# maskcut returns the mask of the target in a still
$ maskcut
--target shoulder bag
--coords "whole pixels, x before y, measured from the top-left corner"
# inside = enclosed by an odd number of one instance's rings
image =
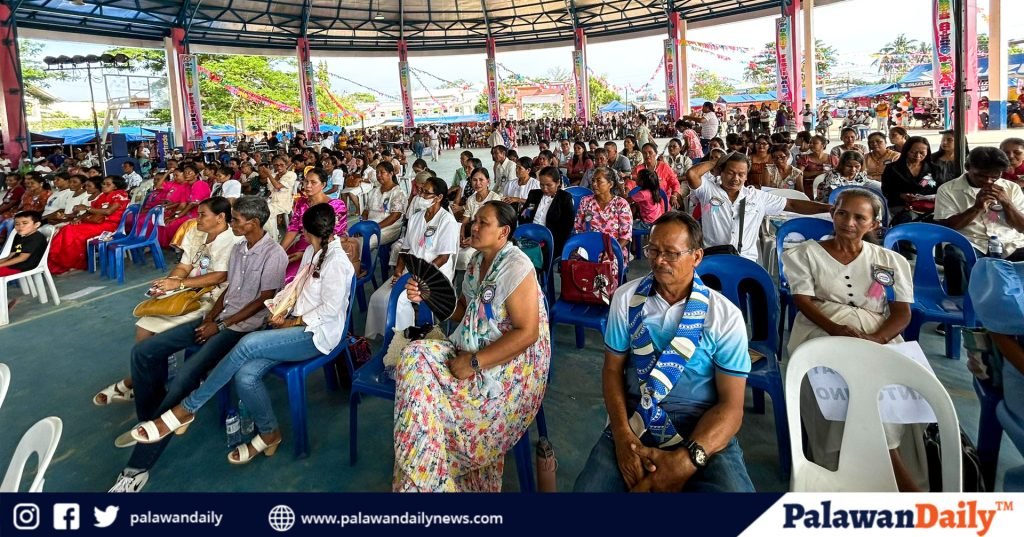
[[[209,287],[187,289],[170,294],[145,300],[136,306],[133,312],[134,317],[163,316],[175,317],[196,311],[201,307],[202,297],[214,290],[217,286],[207,286]]]
[[[739,235],[738,246],[734,246],[730,244],[717,245],[704,248],[703,252],[705,256],[716,255],[738,255],[742,252],[743,238],[743,232],[745,220],[745,212],[746,198],[740,201],[739,216]]]
[[[569,259],[561,262],[561,287],[562,299],[568,302],[575,303],[599,305],[608,305],[612,295],[619,285],[616,260],[611,245],[611,237],[607,234],[602,234],[604,245],[604,251],[601,259],[595,262],[581,259]]]

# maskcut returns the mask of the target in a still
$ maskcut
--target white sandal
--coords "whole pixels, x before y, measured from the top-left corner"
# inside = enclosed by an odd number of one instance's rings
[[[194,414],[190,420],[184,423],[180,422],[173,412],[173,410],[168,410],[161,415],[159,419],[163,421],[168,430],[165,434],[161,435],[155,421],[147,421],[132,429],[131,435],[138,443],[149,444],[156,443],[173,433],[177,435],[183,435],[189,426],[195,419]],[[140,427],[147,436],[142,436],[139,432]]]
[[[130,402],[134,400],[134,393],[133,388],[128,388],[122,379],[99,392],[94,396],[92,401],[95,406],[105,406],[115,402]],[[101,402],[100,398],[101,394],[106,399]]]
[[[263,453],[268,457],[273,456],[282,440],[281,439],[269,446],[264,442],[259,434],[256,434],[251,443],[255,451],[250,454],[249,443],[243,443],[230,452],[227,456],[229,463],[237,465],[246,464],[261,453]],[[236,452],[238,453],[238,460],[233,459],[231,455]]]

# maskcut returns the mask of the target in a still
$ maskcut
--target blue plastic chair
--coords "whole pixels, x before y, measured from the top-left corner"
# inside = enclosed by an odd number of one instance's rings
[[[357,275],[356,294],[361,311],[365,312],[367,308],[367,302],[364,287],[367,282],[377,286],[375,274],[380,257],[375,255],[371,247],[372,238],[376,238],[376,243],[380,245],[381,232],[379,224],[373,221],[360,221],[349,228],[348,233],[350,237],[363,237],[360,260],[362,275]]]
[[[98,254],[100,262],[100,276],[104,277],[108,277],[107,254],[107,250],[110,245],[129,236],[142,224],[142,219],[139,218],[141,207],[139,204],[130,204],[123,213],[112,238],[108,241],[101,241],[95,238],[87,240],[87,254],[88,270],[91,274],[95,272],[95,260]],[[132,216],[132,232],[126,232],[126,228],[129,216]]]
[[[875,195],[881,203],[882,207],[882,226],[886,228],[890,225],[890,216],[888,204],[884,196],[880,191],[870,187],[855,185],[844,185],[832,190],[829,196],[828,203],[833,206],[840,193],[846,190],[855,189],[865,190]]]
[[[295,458],[303,458],[309,455],[309,436],[307,424],[307,411],[306,382],[307,377],[318,369],[323,369],[326,383],[329,390],[334,391],[338,389],[335,365],[337,359],[344,355],[347,363],[351,361],[348,348],[352,341],[351,332],[354,298],[357,286],[357,278],[353,277],[351,283],[345,330],[341,340],[331,353],[300,362],[284,362],[273,367],[270,372],[286,381],[293,431],[295,438]]]
[[[650,235],[651,231],[651,227],[643,228],[637,228],[635,225],[632,230],[632,241],[634,249],[634,254],[635,258],[639,259],[643,258],[642,243],[642,238]],[[668,212],[670,209],[667,193],[663,189],[659,189],[664,212]],[[639,187],[634,187],[627,195],[631,198],[642,189]]]
[[[539,283],[549,302],[554,301],[553,269],[554,251],[553,252],[554,242],[553,234],[547,227],[537,224],[528,223],[518,225],[513,235],[513,239],[527,239],[546,245],[542,248],[543,256],[543,268],[538,271],[539,277]]]
[[[764,394],[768,393],[772,400],[781,468],[784,478],[788,479],[792,465],[790,446],[790,436],[783,388],[784,384],[779,365],[778,350],[780,337],[776,328],[779,323],[779,299],[774,282],[766,270],[756,263],[740,256],[718,255],[705,257],[696,270],[706,285],[720,292],[741,310],[752,331],[748,347],[766,356],[753,363],[747,381],[753,392],[754,412],[761,414],[765,413]]]
[[[573,199],[574,212],[578,210],[580,204],[583,197],[592,195],[594,194],[592,190],[584,187],[573,186],[565,189],[572,197]]]
[[[135,263],[140,264],[144,263],[144,249],[149,248],[154,260],[155,267],[160,270],[165,270],[166,266],[162,250],[158,240],[158,233],[159,227],[157,223],[161,218],[163,211],[163,207],[155,207],[148,212],[145,218],[140,218],[140,225],[136,227],[131,235],[113,243],[107,245],[109,278],[117,278],[118,284],[124,284],[125,276],[124,257],[125,253],[131,254]]]
[[[779,343],[778,354],[782,356],[782,343],[785,330],[791,330],[797,313],[784,271],[783,254],[786,236],[793,232],[801,235],[807,240],[820,240],[834,233],[834,224],[830,221],[817,218],[803,217],[789,220],[782,224],[776,234],[776,256],[778,264],[780,307],[780,317],[783,321],[779,323]]]
[[[953,326],[970,324],[964,311],[964,297],[948,295],[939,276],[934,256],[935,248],[947,243],[963,252],[966,263],[965,277],[970,274],[977,259],[974,247],[963,235],[952,229],[934,224],[914,222],[896,226],[889,230],[884,239],[884,247],[898,251],[898,242],[910,242],[918,254],[913,268],[914,302],[911,307],[912,315],[910,323],[904,331],[904,337],[911,341],[919,339],[921,324],[931,321],[942,323],[945,327],[945,353],[948,358],[960,359],[961,333]],[[943,302],[955,304],[960,311],[948,311],[942,307]]]
[[[347,356],[347,365],[351,374],[352,382],[350,401],[350,465],[355,465],[357,459],[358,441],[358,406],[363,396],[372,396],[380,398],[394,400],[395,396],[395,383],[385,371],[383,360],[392,340],[397,310],[397,302],[410,276],[407,272],[398,279],[389,297],[383,343],[381,347],[366,364],[355,371],[351,356]],[[520,489],[523,493],[536,491],[531,461],[532,453],[528,430],[517,442],[512,450],[517,466]],[[421,303],[418,309],[417,323],[429,322],[432,316],[426,305]],[[547,436],[546,421],[541,407],[536,419],[541,436]]]
[[[552,326],[559,323],[575,325],[576,347],[582,349],[585,345],[585,328],[591,328],[604,333],[609,309],[608,305],[597,305],[570,303],[559,297],[555,302],[550,313],[550,322]],[[572,252],[582,247],[587,253],[587,258],[592,261],[596,261],[604,250],[602,234],[597,232],[587,232],[570,236],[563,248],[561,259],[568,260]],[[620,277],[623,281],[625,277],[625,267],[620,247],[616,239],[611,241]]]

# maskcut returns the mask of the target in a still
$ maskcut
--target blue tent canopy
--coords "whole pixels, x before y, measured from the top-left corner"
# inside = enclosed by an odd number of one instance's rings
[[[467,123],[490,122],[490,116],[487,112],[482,114],[463,115],[443,116],[415,117],[415,125],[440,124]],[[381,125],[401,125],[404,118],[398,117],[389,119]]]
[[[616,100],[613,100],[598,110],[602,113],[614,113],[625,112],[633,108],[631,105],[626,105]]]
[[[96,139],[95,129],[79,128],[61,129],[39,133],[47,136],[64,139],[64,145],[82,145],[95,143]],[[122,127],[119,132],[126,134],[127,142],[139,142],[144,140],[153,138],[153,134],[147,129],[140,127]]]
[[[932,67],[932,63],[927,63],[914,66],[902,77],[898,83],[901,88],[927,87],[933,84]],[[1014,78],[1024,77],[1024,54],[1013,54],[1008,57],[1008,68],[1007,77]],[[979,80],[986,80],[988,77],[988,57],[983,57],[978,59],[978,76]],[[1012,85],[1009,80],[1006,85]]]
[[[837,99],[847,99],[868,98],[888,93],[895,93],[903,91],[898,84],[892,83],[890,84],[877,84],[854,87],[847,91],[839,94],[834,97]]]

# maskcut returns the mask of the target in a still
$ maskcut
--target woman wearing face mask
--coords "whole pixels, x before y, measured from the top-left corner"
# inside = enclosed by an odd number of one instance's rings
[[[482,205],[489,201],[502,199],[499,194],[490,190],[490,181],[488,171],[484,168],[475,168],[469,175],[469,186],[473,191],[463,198],[464,204],[461,218],[462,224],[460,238],[460,251],[456,265],[456,270],[465,270],[469,260],[476,251],[470,245],[470,229],[473,219]]]
[[[306,173],[302,186],[302,196],[295,203],[290,221],[281,243],[282,248],[289,254],[289,265],[286,271],[286,281],[293,279],[299,268],[299,264],[308,245],[301,224],[303,220],[302,215],[312,207],[324,203],[330,204],[336,216],[334,234],[339,237],[347,236],[347,208],[345,202],[341,199],[332,199],[324,193],[325,181],[325,172],[321,169],[312,169]]]
[[[882,211],[880,200],[867,191],[853,188],[840,194],[833,209],[834,238],[821,241],[807,241],[783,253],[787,279],[791,282],[793,299],[798,311],[789,343],[790,354],[806,340],[830,336],[843,336],[864,339],[882,344],[902,342],[901,333],[911,320],[910,304],[914,302],[913,279],[909,263],[897,253],[863,240],[879,227]],[[916,454],[924,450],[910,449],[921,442],[921,426],[885,424],[886,439],[899,491],[927,490],[926,467]],[[802,417],[808,434],[808,445],[815,463],[833,469],[837,466],[844,423],[824,420],[812,392],[805,388],[801,394]],[[894,292],[892,301],[887,296],[887,288]]]
[[[515,211],[507,204],[493,200],[482,207],[472,225],[472,246],[479,250],[470,262],[452,320],[460,324],[447,340],[418,340],[406,347],[395,369],[396,377],[393,490],[397,492],[498,492],[501,488],[504,458],[536,416],[545,392],[551,354],[548,316],[532,262],[511,240],[516,226]],[[405,293],[416,302],[420,300],[419,285],[410,280]]]
[[[884,196],[890,208],[892,225],[908,222],[931,214],[934,210],[934,198],[938,185],[935,179],[936,173],[933,165],[929,161],[930,145],[926,138],[915,136],[907,139],[899,159],[885,168],[881,182]]]
[[[49,257],[49,269],[52,274],[59,274],[72,270],[83,270],[87,267],[86,252],[86,241],[107,231],[114,231],[128,205],[129,197],[125,189],[126,183],[120,176],[108,176],[102,180],[101,192],[88,207],[81,205],[75,208],[76,212],[82,212],[83,216],[76,218],[74,222],[60,229],[51,241],[51,251]]]
[[[830,171],[818,187],[815,200],[827,204],[831,192],[839,187],[853,185],[866,187],[874,191],[881,192],[881,183],[869,179],[863,170],[864,164],[864,157],[857,151],[847,151],[841,154],[836,170]]]
[[[800,169],[790,164],[790,159],[791,153],[785,145],[780,144],[772,147],[771,152],[771,164],[766,167],[766,181],[763,186],[782,189],[798,189],[802,187],[803,175]]]
[[[362,216],[364,220],[370,220],[378,223],[381,228],[381,244],[392,244],[400,237],[402,226],[402,217],[408,201],[404,192],[396,181],[396,171],[392,163],[384,161],[377,165],[377,177],[380,185],[372,190],[368,196],[366,207]],[[370,247],[376,247],[372,243]]]
[[[448,203],[445,195],[448,189],[447,184],[441,178],[431,177],[425,181],[412,205],[413,209],[409,211],[407,230],[402,240],[401,251],[435,264],[449,280],[453,280],[456,259],[459,249],[460,226],[448,209]],[[387,305],[392,287],[405,270],[402,257],[398,256],[393,277],[376,290],[371,298],[366,323],[365,334],[369,339],[383,334],[386,320]],[[398,302],[398,313],[394,329],[403,330],[415,323],[414,309],[404,293]]]
[[[554,242],[552,251],[556,257],[561,254],[562,247],[572,232],[574,223],[574,211],[572,195],[563,190],[560,173],[556,167],[549,166],[540,170],[538,174],[539,188],[530,192],[523,205],[523,209],[519,216],[519,224],[533,223],[547,227],[552,233]]]
[[[889,164],[896,161],[900,156],[898,152],[891,150],[886,147],[886,141],[884,135],[880,132],[874,132],[869,135],[868,140],[869,151],[865,156],[865,170],[868,177],[873,180],[880,181],[885,168]]]

